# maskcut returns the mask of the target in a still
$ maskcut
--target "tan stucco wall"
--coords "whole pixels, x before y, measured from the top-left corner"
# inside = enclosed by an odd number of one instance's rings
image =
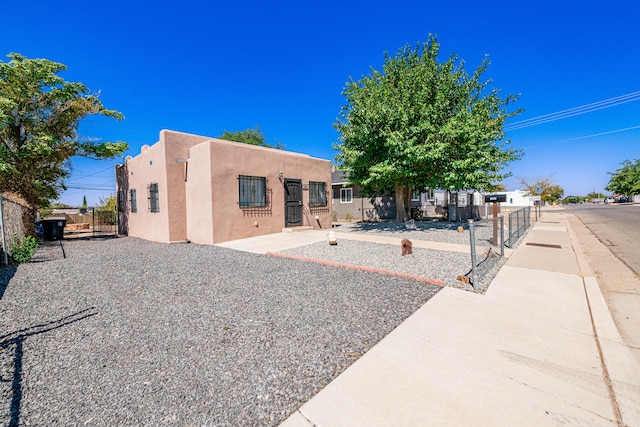
[[[160,140],[164,142],[167,173],[166,194],[169,217],[169,242],[175,242],[187,240],[186,201],[186,187],[185,185],[188,172],[187,162],[190,156],[189,152],[190,148],[209,139],[205,137],[172,131],[163,130],[160,136]]]
[[[150,147],[144,145],[141,152],[137,157],[126,159],[126,168],[129,174],[129,189],[135,189],[137,197],[137,212],[129,214],[129,235],[155,241],[163,242],[169,240],[168,215],[168,208],[166,190],[166,163],[164,153],[164,142],[160,141]],[[156,213],[149,212],[148,187],[151,183],[158,183],[158,192],[160,211]],[[128,202],[129,195],[125,195]]]
[[[188,178],[186,184],[186,216],[187,238],[194,243],[205,244],[213,244],[213,222],[212,199],[211,153],[210,144],[206,143],[202,143],[191,148],[188,166]]]
[[[187,160],[189,155],[189,148],[194,145],[206,140],[207,138],[163,129],[160,133],[159,141],[150,147],[143,146],[140,154],[135,157],[126,159],[126,168],[128,175],[129,189],[136,189],[137,197],[137,213],[130,212],[129,200],[129,194],[126,194],[128,218],[128,234],[132,236],[160,242],[184,241],[186,237],[185,167],[187,163],[177,163],[176,160]],[[159,212],[153,213],[149,211],[148,186],[152,183],[158,183]]]
[[[126,195],[126,223],[129,235],[159,242],[175,242],[189,240],[195,243],[210,244],[259,235],[280,232],[285,225],[284,178],[300,179],[306,188],[310,181],[326,182],[327,193],[327,207],[309,208],[309,193],[307,189],[303,190],[303,225],[318,228],[331,228],[331,184],[330,161],[296,153],[171,131],[163,130],[157,143],[150,147],[143,147],[142,152],[134,158],[127,157],[125,166],[118,168],[118,189],[137,189],[137,213],[130,212],[128,191]],[[267,207],[240,208],[238,175],[263,176],[267,178],[268,202]],[[150,183],[158,183],[160,212],[155,213],[149,212],[148,187]],[[283,175],[281,180],[278,176],[281,170]]]
[[[329,160],[318,159],[296,153],[215,139],[202,144],[208,146],[211,160],[211,189],[213,232],[213,244],[221,242],[260,235],[281,232],[285,225],[284,189],[283,184],[285,178],[301,179],[304,186],[311,181],[325,182],[329,192],[331,181]],[[267,179],[268,202],[266,207],[240,208],[238,175],[263,176]],[[316,228],[331,228],[330,194],[326,196],[329,204],[323,208],[309,208],[309,191],[303,190],[303,225]],[[194,227],[188,235],[189,240],[195,241],[196,234],[208,234],[208,228],[201,232]],[[188,204],[186,210],[198,209],[196,205]],[[284,173],[281,181],[278,176],[280,171]],[[195,157],[196,151],[192,149],[191,158]],[[189,189],[198,187],[189,185]],[[204,177],[205,173],[197,175]],[[319,220],[314,219],[317,214]]]

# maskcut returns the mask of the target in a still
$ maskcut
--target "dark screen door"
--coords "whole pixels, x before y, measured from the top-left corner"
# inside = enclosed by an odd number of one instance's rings
[[[285,227],[296,226],[302,225],[302,182],[298,179],[285,179],[284,183],[285,191]]]

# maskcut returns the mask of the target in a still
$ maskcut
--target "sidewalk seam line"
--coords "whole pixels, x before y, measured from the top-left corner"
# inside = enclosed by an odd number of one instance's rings
[[[311,421],[302,411],[302,406],[297,412],[308,422],[310,426],[315,427],[316,427],[316,424]]]

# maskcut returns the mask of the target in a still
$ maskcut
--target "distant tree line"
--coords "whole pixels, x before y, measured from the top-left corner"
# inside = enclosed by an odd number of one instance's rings
[[[217,138],[230,141],[243,143],[271,148],[282,149],[286,147],[281,143],[276,140],[275,144],[270,144],[266,142],[266,138],[258,125],[254,128],[249,128],[243,131],[230,132],[226,130]]]

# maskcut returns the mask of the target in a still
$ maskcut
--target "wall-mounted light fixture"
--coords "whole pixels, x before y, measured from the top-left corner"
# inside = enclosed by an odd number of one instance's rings
[[[283,172],[281,169],[278,174],[278,179],[282,180],[283,176]]]

